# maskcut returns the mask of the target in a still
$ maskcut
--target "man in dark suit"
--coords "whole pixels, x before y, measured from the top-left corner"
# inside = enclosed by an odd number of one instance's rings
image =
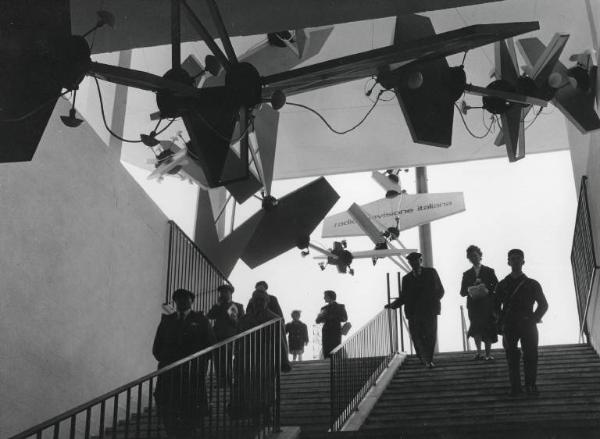
[[[422,254],[414,252],[409,254],[407,258],[412,270],[402,278],[402,289],[400,297],[385,307],[398,308],[403,305],[409,324],[409,331],[417,355],[428,368],[434,368],[433,357],[437,334],[437,317],[442,309],[440,301],[444,294],[444,290],[437,272],[434,268],[422,267]]]
[[[266,281],[262,280],[255,283],[255,289],[263,291],[267,293],[268,299],[268,309],[283,319],[283,312],[278,302],[277,297],[271,294],[268,294],[268,285]],[[253,305],[252,302],[252,298],[248,303],[246,308],[248,313],[251,313]]]
[[[198,357],[159,376],[155,396],[158,408],[164,423],[169,438],[191,438],[194,423],[207,409],[206,393],[205,389],[206,359]],[[176,306],[176,312],[169,315],[163,315],[157,330],[153,346],[153,354],[158,361],[158,369],[163,368],[214,344],[216,340],[213,330],[209,322],[202,313],[191,310],[191,305],[195,296],[192,292],[184,289],[178,289],[173,294],[173,300]]]
[[[536,397],[539,393],[536,384],[538,352],[538,333],[537,326],[549,307],[540,284],[533,279],[527,277],[521,270],[524,263],[524,252],[519,249],[511,249],[508,253],[508,264],[511,268],[511,273],[504,278],[497,286],[497,308],[499,315],[501,329],[508,365],[511,388],[509,396],[517,396],[522,392],[520,374],[520,350],[517,346],[520,339],[523,352],[523,357],[525,381],[525,389],[528,395]],[[537,302],[536,311],[532,309]]]
[[[327,289],[324,293],[324,299],[327,304],[320,311],[316,319],[316,323],[323,323],[322,334],[322,351],[325,358],[329,357],[332,350],[340,344],[342,339],[341,324],[349,319],[344,305],[336,303],[336,292]]]
[[[274,401],[273,397],[278,369],[285,373],[291,371],[291,367],[288,357],[288,349],[280,317],[268,309],[269,297],[265,291],[257,289],[253,293],[251,301],[253,305],[239,322],[238,331],[241,333],[274,320],[279,320],[276,325],[269,325],[238,340],[235,355],[235,378],[232,393],[229,414],[234,420],[246,414],[256,418],[262,416],[265,423],[270,422]],[[279,353],[278,357],[272,356]]]
[[[217,341],[221,341],[234,336],[238,333],[238,326],[239,322],[244,316],[244,310],[243,305],[232,301],[232,294],[235,288],[229,284],[222,284],[217,289],[219,294],[218,301],[210,310],[207,315],[208,318],[214,320],[214,331]],[[214,362],[216,369],[219,385],[224,386],[231,382],[232,374],[233,351],[229,344],[221,347],[214,352]]]

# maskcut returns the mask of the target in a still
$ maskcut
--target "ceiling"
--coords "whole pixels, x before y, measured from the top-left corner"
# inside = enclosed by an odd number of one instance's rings
[[[464,128],[459,115],[455,114],[453,145],[447,149],[413,143],[398,104],[391,92],[382,96],[390,101],[379,103],[363,125],[346,135],[335,135],[312,113],[296,107],[287,106],[281,109],[275,159],[274,178],[279,179],[465,161],[505,156],[504,147],[493,146],[494,135],[475,140]],[[321,51],[306,63],[314,63],[391,44],[395,17],[381,18],[416,5],[427,8],[438,2],[453,6],[458,2],[433,0],[417,2],[377,0],[369,2],[368,9],[356,1],[293,0],[289,8],[270,10],[273,2],[266,0],[245,3],[229,0],[218,2],[233,35],[247,35],[259,30],[274,30],[312,24],[322,25],[348,20],[363,20],[336,25]],[[89,28],[94,19],[94,10],[101,7],[114,13],[118,22],[115,29],[100,29],[94,43],[94,52],[112,52],[95,55],[94,59],[106,63],[127,65],[133,68],[161,75],[170,68],[171,59],[170,46],[162,44],[169,39],[168,1],[106,0],[91,8],[89,1],[72,0],[72,19],[74,32]],[[472,24],[523,21],[540,21],[540,31],[534,33],[544,42],[548,42],[556,31],[572,35],[560,60],[569,65],[568,56],[593,47],[586,0],[561,1],[557,0],[505,0],[427,13],[439,33]],[[364,92],[373,81],[365,79],[293,96],[288,100],[315,108],[338,130],[347,129],[360,120],[373,104]],[[157,110],[153,94],[132,89],[115,96],[115,85],[101,83],[109,124],[121,125],[124,138],[138,139],[140,133],[149,132],[154,126],[148,115]],[[561,113],[550,105],[526,132],[528,154],[566,149],[568,145],[565,120]],[[465,63],[468,81],[484,87],[491,81],[489,74],[493,67],[493,46],[469,51]],[[82,83],[78,98],[78,109],[108,144],[108,136],[100,118],[96,85],[88,78]],[[140,143],[122,145],[122,159],[142,167],[154,156]],[[233,45],[238,55],[264,42],[267,37],[261,35],[233,37]],[[210,52],[203,43],[191,41],[182,45],[182,60],[190,53],[201,59]],[[465,119],[476,135],[485,132],[481,111],[470,111]],[[184,127],[176,123],[163,136],[173,136]],[[462,54],[448,58],[451,65],[461,64]],[[469,105],[480,105],[480,98],[466,96]],[[117,49],[157,45],[118,53]],[[184,40],[193,37],[189,29],[184,27]],[[322,10],[321,14],[311,14],[316,3]],[[595,7],[592,15],[598,16],[600,7]]]

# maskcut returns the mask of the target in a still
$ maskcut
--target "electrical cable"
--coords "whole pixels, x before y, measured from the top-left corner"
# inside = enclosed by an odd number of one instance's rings
[[[380,98],[384,91],[383,90],[378,93],[377,98],[371,107],[359,122],[350,128],[343,131],[339,131],[332,127],[330,123],[317,111],[305,105],[291,102],[288,101],[286,104],[303,108],[311,112],[321,119],[324,124],[334,133],[339,135],[343,135],[354,130],[360,126],[364,122],[374,109],[378,102],[379,102]]]
[[[471,131],[460,109],[456,103],[454,105],[456,108],[467,131],[471,136],[478,139],[482,139],[486,137],[490,134],[492,124],[485,134],[481,135],[477,135]]]
[[[99,99],[101,109],[101,113],[104,125],[108,132],[114,137],[124,142],[129,143],[142,143],[142,140],[129,140],[122,137],[113,132],[107,123],[104,108],[103,100],[99,83],[98,79],[94,77],[97,88]]]
[[[538,116],[542,113],[543,107],[540,107],[538,111],[536,113],[534,117],[524,128],[524,130],[526,130],[533,125],[533,123],[537,120]]]
[[[59,98],[63,96],[72,91],[73,90],[66,90],[66,91],[57,96],[52,98],[41,104],[37,107],[25,114],[14,118],[0,118],[0,122],[19,122],[24,120],[32,116],[54,102]]]
[[[159,135],[163,133],[165,131],[175,122],[176,118],[174,118],[170,120],[170,121],[165,127],[158,131],[156,131],[156,128],[157,130],[159,124],[158,123],[155,129],[155,134],[155,135]],[[160,119],[159,122],[160,124],[160,121],[163,119]]]

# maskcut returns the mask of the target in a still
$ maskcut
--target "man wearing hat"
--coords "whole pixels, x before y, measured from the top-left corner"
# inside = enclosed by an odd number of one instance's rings
[[[537,326],[548,309],[548,304],[540,284],[535,280],[526,276],[522,270],[524,263],[524,252],[520,249],[511,249],[508,253],[508,264],[511,268],[511,273],[498,283],[496,290],[497,309],[499,316],[499,323],[503,337],[503,343],[508,365],[509,379],[511,387],[509,395],[515,397],[522,393],[520,373],[520,362],[521,352],[518,346],[519,340],[523,354],[525,390],[529,396],[537,396],[539,392],[536,384],[538,353],[538,333]]]
[[[170,438],[189,438],[193,429],[193,420],[198,418],[207,409],[206,394],[204,386],[206,370],[206,359],[190,361],[159,376],[155,396],[158,408],[163,419],[167,433]],[[173,300],[176,306],[176,312],[168,315],[163,315],[157,330],[152,350],[153,354],[158,361],[158,369],[163,368],[214,344],[216,340],[213,330],[208,320],[202,313],[191,310],[191,305],[195,297],[194,293],[185,289],[178,289],[173,294]]]
[[[217,341],[221,341],[234,336],[238,333],[238,326],[239,322],[244,316],[244,309],[243,305],[232,301],[233,286],[229,284],[223,284],[218,287],[218,303],[211,308],[207,315],[209,319],[214,320],[214,330]],[[231,346],[224,346],[215,352],[215,365],[219,384],[223,386],[230,382],[232,375],[232,351]]]
[[[214,320],[214,330],[217,342],[236,335],[239,320],[244,316],[244,309],[243,305],[232,301],[232,295],[234,291],[234,287],[229,284],[222,284],[217,289],[219,294],[218,299],[218,303],[211,308],[207,315],[209,319]]]
[[[279,304],[278,300],[276,296],[268,293],[268,285],[266,281],[262,280],[255,283],[255,290],[259,290],[263,291],[267,294],[268,300],[268,304],[267,306],[269,310],[277,315],[283,319],[284,319],[283,312]],[[247,312],[250,313],[253,306],[252,300],[251,298],[247,305]]]
[[[434,368],[433,357],[437,334],[437,317],[442,309],[440,301],[444,294],[444,290],[438,274],[434,268],[422,267],[422,254],[417,252],[412,252],[406,257],[413,270],[402,278],[402,290],[399,298],[392,302],[388,307],[394,309],[404,305],[405,314],[409,323],[409,331],[417,355],[428,368]]]
[[[236,344],[235,359],[235,377],[229,410],[229,414],[233,420],[246,414],[256,417],[262,416],[265,423],[270,422],[273,411],[277,368],[284,372],[292,371],[288,356],[288,348],[280,317],[268,308],[269,296],[264,289],[256,289],[253,293],[251,299],[252,306],[247,308],[247,312],[240,322],[237,330],[241,333],[271,321],[280,320],[279,324],[275,326],[267,326],[260,332],[247,335]],[[279,358],[272,357],[275,352],[280,354]],[[263,391],[256,391],[261,387]]]

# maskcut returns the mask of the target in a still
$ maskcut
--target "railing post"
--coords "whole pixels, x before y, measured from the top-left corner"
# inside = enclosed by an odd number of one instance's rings
[[[400,337],[401,349],[403,353],[405,351],[404,340],[404,331],[403,326],[404,324],[402,312],[401,308],[398,308],[399,320],[398,320],[400,328]],[[402,273],[398,272],[397,273],[398,297],[399,296],[400,298],[401,292],[401,274]]]
[[[329,358],[330,368],[330,430],[331,432],[335,431],[335,411],[336,413],[334,401],[336,393],[335,378],[333,360],[333,358],[330,354]]]
[[[387,311],[388,328],[389,332],[390,346],[391,352],[393,353],[397,351],[397,344],[396,347],[394,343],[391,312],[390,308]],[[390,305],[391,301],[390,278],[390,272],[386,273],[387,289],[387,304]]]

